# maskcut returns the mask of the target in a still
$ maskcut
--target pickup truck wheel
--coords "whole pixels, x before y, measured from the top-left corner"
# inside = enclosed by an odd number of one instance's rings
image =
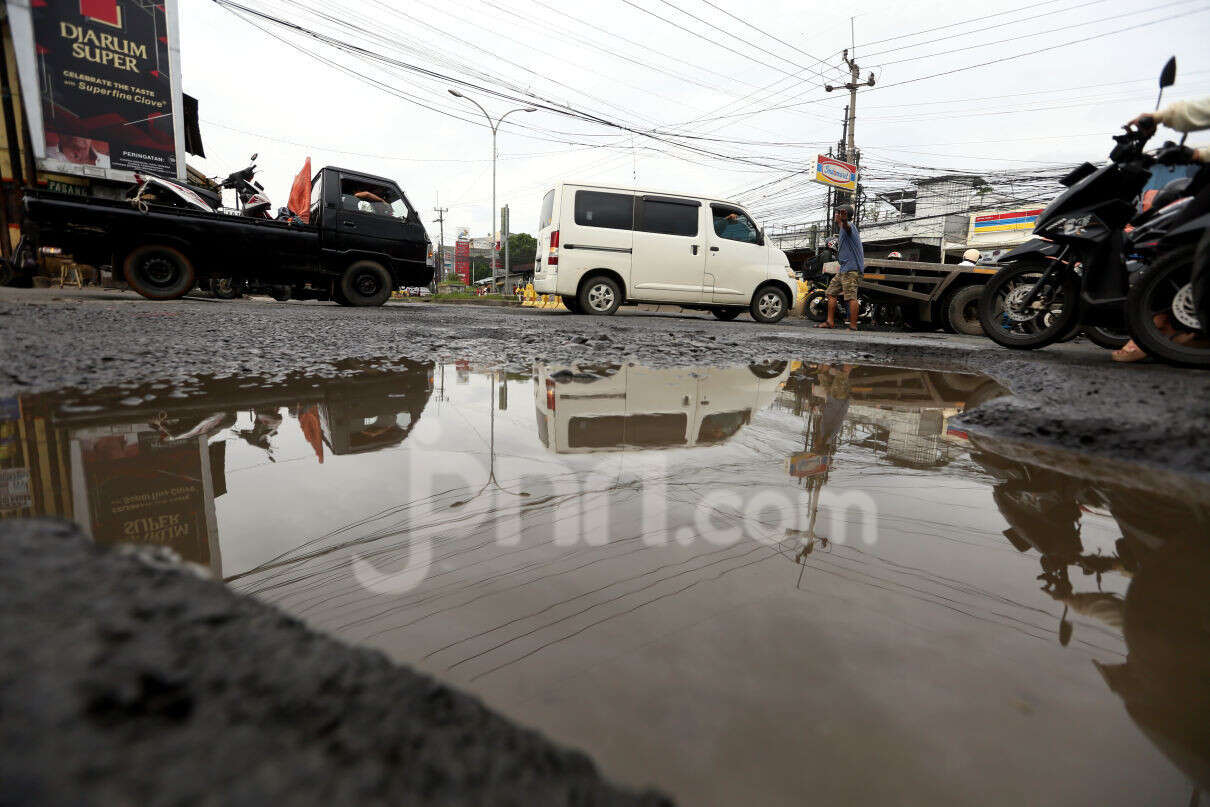
[[[347,307],[351,305],[347,299],[343,295],[340,290],[339,284],[336,284],[333,290],[332,297],[331,299],[339,305]]]
[[[344,271],[337,286],[340,296],[347,300],[349,305],[362,307],[381,306],[390,298],[392,290],[392,281],[389,272],[381,265],[373,261],[356,261]]]
[[[978,304],[985,287],[981,284],[964,286],[950,295],[946,307],[946,314],[949,325],[956,333],[977,336],[983,335],[984,331],[979,317]]]
[[[131,288],[143,296],[153,300],[171,300],[181,298],[195,286],[195,271],[187,257],[175,248],[162,245],[146,245],[135,248],[126,258],[124,264],[124,275]]]
[[[227,300],[235,299],[241,297],[243,292],[243,283],[241,279],[230,277],[217,277],[210,280],[210,288],[212,293],[217,298]]]

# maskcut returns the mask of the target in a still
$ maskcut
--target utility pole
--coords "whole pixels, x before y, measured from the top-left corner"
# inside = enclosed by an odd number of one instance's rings
[[[501,212],[502,220],[502,237],[504,257],[504,273],[501,291],[503,291],[503,285],[507,284],[510,271],[509,236],[511,228],[510,223],[509,207],[506,203]]]
[[[844,146],[841,159],[847,162],[856,154],[855,139],[855,132],[857,97],[857,90],[862,87],[872,87],[876,84],[872,71],[864,82],[860,80],[860,69],[855,58],[855,35],[853,27],[853,18],[851,18],[851,47],[843,51],[842,57],[850,76],[850,81],[840,87],[829,85],[824,86],[827,92],[843,88],[849,90],[850,96],[850,101],[846,111],[844,133],[842,138]],[[851,198],[856,195],[852,192],[841,190],[837,193]]]
[[[441,280],[445,279],[444,233],[444,214],[448,212],[448,208],[435,207],[434,209],[437,214],[437,221],[439,226],[438,265],[436,274],[439,275]],[[437,281],[435,276],[433,283]]]

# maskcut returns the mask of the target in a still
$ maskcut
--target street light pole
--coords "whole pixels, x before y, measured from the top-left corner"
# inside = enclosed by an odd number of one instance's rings
[[[536,112],[536,108],[532,107],[511,109],[503,114],[494,122],[485,108],[475,100],[454,89],[447,89],[451,95],[470,101],[485,115],[492,133],[492,201],[491,214],[493,223],[492,238],[492,257],[491,261],[492,277],[492,286],[494,292],[497,282],[497,255],[496,244],[498,240],[498,216],[496,195],[497,179],[496,175],[497,155],[497,134],[499,126],[508,115],[514,112]]]

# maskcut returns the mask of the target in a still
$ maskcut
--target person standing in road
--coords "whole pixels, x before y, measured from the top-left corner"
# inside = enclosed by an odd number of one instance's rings
[[[849,315],[849,330],[857,331],[859,310],[858,295],[858,282],[864,271],[864,248],[856,225],[853,221],[854,213],[853,207],[847,203],[837,206],[834,217],[838,232],[837,259],[840,265],[838,272],[831,280],[826,291],[828,299],[828,315],[826,321],[817,325],[818,328],[834,328],[838,296],[843,296],[848,305]]]

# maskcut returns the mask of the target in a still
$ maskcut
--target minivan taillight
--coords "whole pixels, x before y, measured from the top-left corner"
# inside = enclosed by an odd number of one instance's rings
[[[547,261],[547,266],[553,266],[558,265],[558,250],[560,239],[560,232],[556,230],[551,233]]]
[[[546,404],[549,411],[554,412],[556,407],[556,395],[555,382],[548,378],[545,383],[546,397]]]

